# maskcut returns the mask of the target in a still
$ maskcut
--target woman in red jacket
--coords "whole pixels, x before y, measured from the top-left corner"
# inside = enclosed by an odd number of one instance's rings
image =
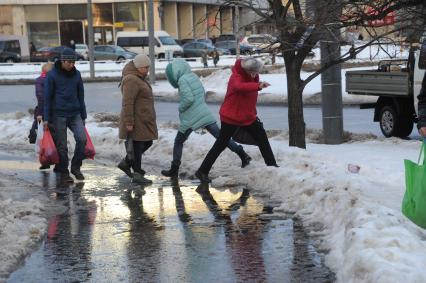
[[[261,122],[257,119],[256,102],[257,104],[258,91],[269,86],[268,83],[259,81],[259,72],[263,65],[258,59],[251,58],[239,59],[237,60],[232,70],[232,74],[229,80],[226,96],[220,110],[221,127],[219,136],[213,146],[208,153],[195,175],[201,182],[206,183],[210,182],[208,175],[211,168],[218,157],[225,148],[233,135],[238,128],[244,128],[252,137],[256,141],[262,155],[267,166],[274,166],[278,167],[265,131]]]

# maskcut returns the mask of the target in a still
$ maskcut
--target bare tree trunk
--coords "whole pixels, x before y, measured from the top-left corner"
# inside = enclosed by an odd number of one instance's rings
[[[293,146],[305,149],[306,148],[305,133],[305,127],[303,111],[303,101],[302,99],[303,87],[301,87],[301,81],[300,76],[301,66],[293,61],[292,63],[286,64],[287,81],[288,103],[288,110],[289,132],[289,146]]]

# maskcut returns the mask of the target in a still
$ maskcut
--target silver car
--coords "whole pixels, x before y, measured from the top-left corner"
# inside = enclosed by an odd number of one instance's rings
[[[137,54],[133,52],[128,51],[125,49],[119,46],[109,45],[97,45],[95,46],[94,47],[94,56],[95,60],[112,60],[120,62],[123,61],[130,59],[133,59]]]

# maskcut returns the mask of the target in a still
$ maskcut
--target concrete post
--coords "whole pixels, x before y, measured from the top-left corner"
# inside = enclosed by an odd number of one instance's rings
[[[88,40],[89,46],[88,44],[88,49],[90,72],[90,77],[92,80],[95,76],[94,57],[93,49],[94,51],[94,36],[93,27],[92,6],[92,0],[88,0],[87,9],[88,30]]]
[[[343,124],[341,80],[341,65],[335,65],[322,73],[321,81],[322,97],[322,115],[324,139],[326,144],[339,144],[343,142]],[[337,12],[340,8],[339,0],[336,0],[334,5],[329,9],[335,12],[330,13],[330,17],[325,34],[321,42],[321,64],[323,65],[331,61],[337,60],[340,56],[340,52],[339,31],[338,27],[333,24],[339,21],[340,13]]]
[[[154,41],[155,43],[154,34],[154,15],[153,0],[149,0],[148,3],[148,20],[149,40],[149,57],[151,61],[151,64],[149,74],[149,78],[150,84],[155,84],[155,60]]]

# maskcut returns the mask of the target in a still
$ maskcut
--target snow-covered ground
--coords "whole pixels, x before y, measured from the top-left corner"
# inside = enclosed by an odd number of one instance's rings
[[[254,160],[247,168],[240,169],[240,160],[228,150],[221,155],[211,171],[212,186],[218,187],[235,184],[248,184],[254,195],[258,194],[274,200],[279,200],[283,203],[275,212],[292,213],[301,218],[315,236],[319,248],[329,251],[326,257],[326,264],[336,273],[338,282],[426,282],[426,276],[423,269],[426,265],[426,232],[412,223],[401,214],[401,204],[405,188],[403,159],[417,160],[421,142],[396,139],[372,139],[367,135],[353,135],[349,142],[339,145],[326,145],[318,143],[318,132],[309,132],[307,150],[288,147],[288,133],[283,132],[272,137],[270,141],[280,168],[265,167],[258,149],[252,146],[244,146]],[[39,215],[43,205],[42,201],[35,203],[24,196],[25,192],[21,189],[22,198],[17,197],[18,192],[0,187],[0,235],[1,255],[7,253],[7,257],[0,256],[0,273],[34,242],[26,239],[39,239],[46,224]],[[86,124],[97,150],[97,160],[114,166],[124,153],[122,144],[117,138],[117,128],[110,127],[108,122],[101,122],[91,115]],[[26,155],[33,154],[34,146],[27,143],[26,136],[32,117],[16,117],[16,113],[0,116],[0,144],[13,148]],[[163,168],[169,167],[176,130],[168,123],[159,126],[159,138],[147,153],[144,161]],[[214,142],[212,136],[194,133],[185,144],[181,170],[193,174]],[[25,219],[12,217],[16,214],[17,204],[26,210]],[[347,169],[350,164],[360,166],[359,173],[352,173]],[[1,225],[5,221],[17,221],[21,225]],[[8,218],[3,220],[3,214]]]
[[[391,45],[383,45],[381,49],[379,46],[372,46],[365,49],[357,55],[357,59],[352,60],[348,62],[362,62],[393,58],[408,58],[408,50],[399,46]],[[5,80],[28,79],[35,79],[40,73],[42,63],[22,63],[8,64],[0,64],[0,79]],[[102,61],[96,61],[95,66],[95,73],[96,77],[120,77],[123,68],[126,62]],[[85,61],[76,61],[76,68],[81,72],[83,77],[90,77],[90,69],[89,62]],[[219,68],[227,67],[233,65],[235,61],[235,56],[221,56],[218,65]],[[202,69],[203,65],[200,58],[191,58],[187,60],[192,69]],[[156,60],[155,65],[156,72],[160,73],[164,73],[166,67],[169,62],[162,60]],[[313,50],[316,55],[312,58],[307,58],[304,62],[319,63],[320,57],[320,50],[317,48]],[[270,64],[271,60],[270,55],[266,54],[254,55],[263,60],[265,64]],[[276,64],[279,65],[284,63],[283,57],[276,56]],[[349,50],[350,46],[342,46],[341,51],[343,55]],[[213,63],[210,57],[209,66],[212,67]]]

